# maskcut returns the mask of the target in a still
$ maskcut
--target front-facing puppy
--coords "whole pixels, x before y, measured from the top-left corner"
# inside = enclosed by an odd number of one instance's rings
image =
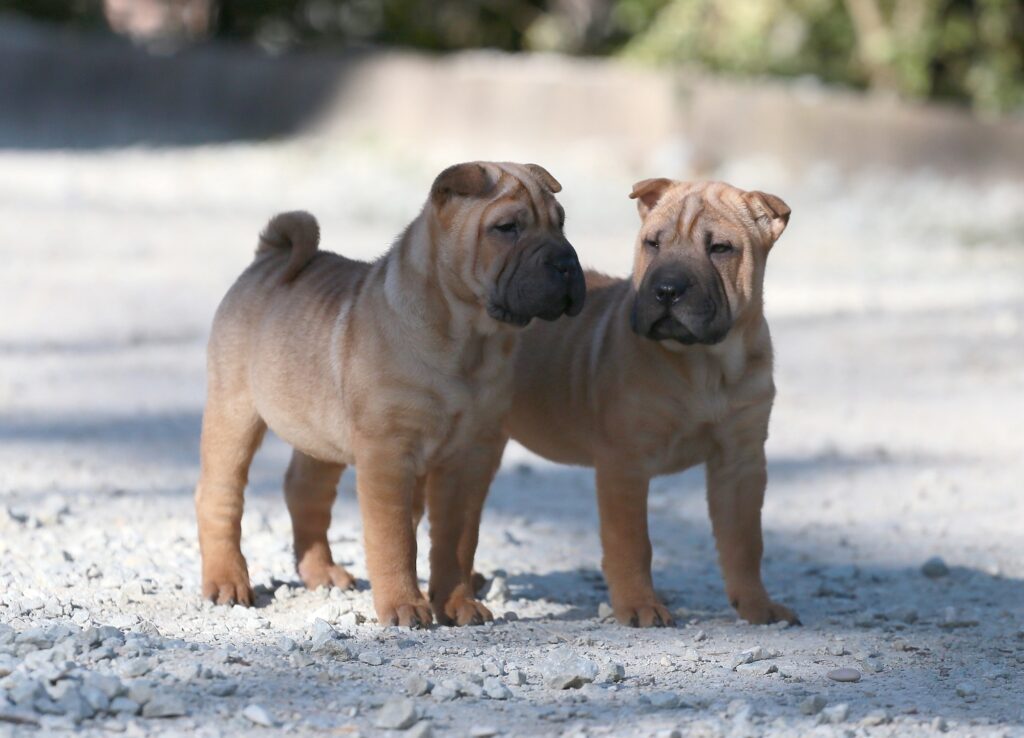
[[[437,176],[424,209],[385,256],[369,264],[318,250],[319,230],[313,216],[300,212],[277,215],[263,233],[255,260],[230,289],[216,313],[208,350],[208,397],[203,420],[200,478],[196,492],[204,596],[218,603],[252,604],[252,591],[239,537],[243,498],[249,464],[268,426],[295,449],[285,480],[285,495],[292,520],[297,570],[307,587],[353,585],[352,576],[334,561],[326,538],[337,484],[346,465],[355,464],[370,583],[380,624],[427,625],[434,614],[441,623],[480,623],[492,616],[474,597],[471,577],[482,505],[502,451],[501,424],[509,408],[516,329],[538,317],[548,320],[581,311],[586,289],[576,255],[563,233],[563,210],[554,197],[560,184],[540,166],[479,162],[453,166]],[[429,603],[417,586],[415,528],[426,506],[431,535]]]
[[[588,271],[588,302],[580,317],[559,326],[535,325],[525,332],[518,349],[514,400],[508,426],[512,437],[547,459],[595,467],[605,571],[614,613],[621,622],[644,626],[670,623],[670,614],[653,590],[646,498],[651,477],[706,464],[708,504],[728,599],[742,617],[753,623],[797,620],[794,612],[770,599],[761,578],[762,537],[761,512],[766,483],[765,443],[774,395],[771,339],[761,304],[767,254],[788,224],[790,209],[778,197],[717,182],[692,183],[653,178],[636,184],[631,196],[637,200],[642,223],[635,243],[633,277],[618,280]]]

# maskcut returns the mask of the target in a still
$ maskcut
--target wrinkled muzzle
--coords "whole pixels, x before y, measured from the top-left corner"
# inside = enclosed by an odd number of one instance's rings
[[[648,269],[636,294],[632,316],[632,328],[637,334],[655,340],[674,340],[684,344],[715,344],[724,339],[732,324],[731,312],[727,296],[718,273],[709,265],[705,268],[689,265],[684,262],[672,262],[663,264],[654,264]]]
[[[488,305],[488,312],[495,319],[516,325],[525,326],[535,317],[550,321],[564,314],[575,316],[582,310],[586,291],[583,273],[574,249],[565,239],[545,241],[510,252],[494,285]]]

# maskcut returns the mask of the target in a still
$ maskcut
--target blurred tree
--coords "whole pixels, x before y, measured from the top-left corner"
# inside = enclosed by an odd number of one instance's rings
[[[625,45],[625,55],[658,63],[681,63],[746,74],[814,75],[826,81],[867,87],[908,98],[933,98],[963,101],[984,112],[1024,111],[1024,4],[1019,0],[667,0],[648,25]]]
[[[105,18],[112,29],[150,46],[179,44],[211,36],[250,40],[274,54],[300,45],[385,44],[441,51],[474,48],[555,51],[576,54],[619,54],[656,64],[684,64],[740,74],[812,75],[825,81],[873,89],[908,98],[935,98],[965,102],[983,112],[1024,111],[1024,0],[0,0],[0,11],[11,10],[50,21],[98,24]]]

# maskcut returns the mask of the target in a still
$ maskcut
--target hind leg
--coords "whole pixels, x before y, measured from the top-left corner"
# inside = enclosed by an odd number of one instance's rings
[[[338,482],[346,466],[319,461],[295,449],[285,477],[285,496],[293,527],[294,545],[297,572],[307,588],[312,589],[322,586],[336,586],[342,589],[349,589],[355,587],[355,580],[347,570],[334,562],[327,538]]]
[[[196,489],[195,500],[202,565],[202,596],[218,604],[252,605],[253,599],[246,562],[240,547],[244,494],[250,464],[267,428],[246,397],[226,396],[211,390],[204,414],[200,453],[200,478]]]

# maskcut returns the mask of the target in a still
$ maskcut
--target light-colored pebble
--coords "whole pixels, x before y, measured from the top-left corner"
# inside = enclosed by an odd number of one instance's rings
[[[403,698],[394,698],[387,701],[382,705],[376,716],[375,725],[380,728],[392,730],[406,730],[418,721],[418,711],[415,704],[412,700]]]
[[[838,682],[859,682],[862,676],[859,670],[848,667],[841,667],[828,672],[827,677],[832,680]]]

